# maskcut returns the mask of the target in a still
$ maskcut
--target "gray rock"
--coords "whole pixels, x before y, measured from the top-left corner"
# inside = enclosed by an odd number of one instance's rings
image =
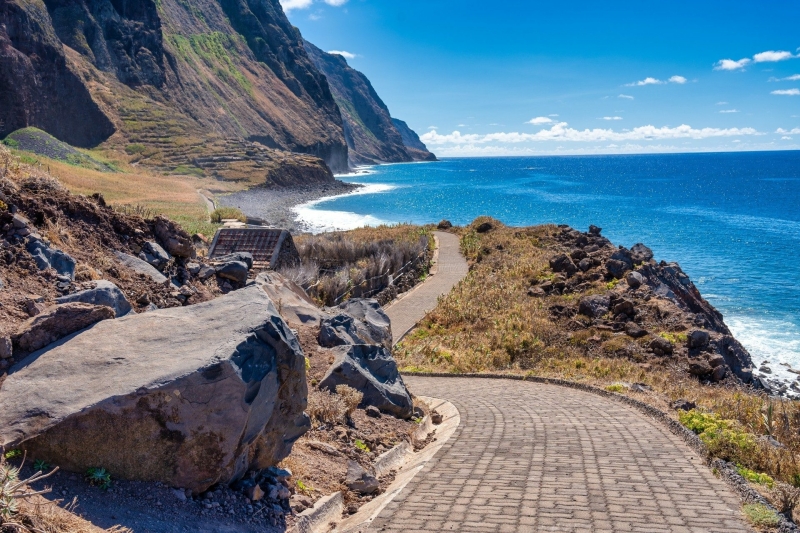
[[[579,305],[579,313],[592,318],[597,318],[602,316],[607,313],[608,313],[610,305],[610,298],[606,295],[593,295],[581,298]]]
[[[4,337],[0,337],[0,359],[7,359],[13,356],[13,348],[11,338],[6,336],[2,336]]]
[[[696,408],[697,406],[695,402],[688,401],[684,399],[678,399],[672,403],[672,407],[676,410],[680,410],[689,411]]]
[[[0,446],[16,446],[23,442],[29,453],[69,471],[80,472],[99,464],[121,478],[157,481],[202,493],[215,483],[226,484],[241,478],[247,471],[265,469],[289,455],[293,442],[311,426],[305,413],[307,393],[304,358],[300,345],[262,289],[253,285],[208,302],[151,312],[100,322],[96,326],[31,357],[31,362],[8,375],[0,392]]]
[[[380,344],[390,350],[392,346],[392,337],[391,322],[377,300],[373,299],[353,298],[339,305],[338,308],[354,318],[364,326],[364,328],[359,328],[359,336],[363,337],[365,334],[369,336],[370,340],[369,344]]]
[[[690,348],[700,348],[704,347],[708,345],[710,340],[710,336],[708,332],[700,330],[696,330],[690,332],[687,337],[687,343]]]
[[[723,380],[727,373],[728,369],[726,365],[721,365],[714,367],[711,374],[711,378],[713,382],[718,382]]]
[[[655,336],[649,345],[651,350],[657,355],[663,356],[672,354],[674,349],[673,344],[669,341],[659,336]]]
[[[201,280],[205,280],[215,275],[216,271],[215,267],[207,266],[202,266],[199,271],[197,275]]]
[[[185,265],[187,270],[190,274],[195,276],[200,272],[201,266],[199,263],[193,262],[189,262]]]
[[[246,263],[239,261],[232,261],[220,265],[215,268],[217,276],[242,284],[247,281],[249,270]]]
[[[159,308],[157,305],[151,302],[145,308],[142,312],[149,312],[158,310]]]
[[[709,357],[708,361],[710,365],[714,368],[715,368],[721,365],[725,364],[725,360],[723,356],[719,354],[714,354]]]
[[[639,338],[643,337],[647,335],[647,331],[634,322],[628,322],[625,327],[625,331],[627,335],[633,338]]]
[[[652,250],[648,247],[641,243],[637,243],[630,250],[632,259],[635,264],[644,263],[650,261],[654,256]]]
[[[626,273],[625,279],[628,285],[633,289],[638,289],[644,282],[644,277],[640,273],[633,271]]]
[[[405,419],[409,418],[413,411],[413,402],[398,370],[396,363],[389,350],[382,346],[370,345],[337,346],[331,350],[335,357],[334,362],[318,385],[320,389],[334,391],[337,385],[347,385],[363,393],[363,399],[360,405],[364,407],[372,405],[381,411]]]
[[[705,376],[712,373],[712,369],[710,365],[705,361],[699,360],[693,360],[689,362],[689,373],[696,376]]]
[[[29,222],[26,218],[16,212],[12,217],[12,226],[16,229],[20,229],[28,227]]]
[[[159,215],[154,218],[154,232],[157,238],[165,250],[173,256],[184,258],[194,258],[196,253],[190,236],[174,222],[163,216]]]
[[[167,278],[150,264],[134,256],[121,252],[115,252],[116,257],[121,261],[121,263],[135,272],[146,276],[156,283],[161,284],[167,281]]]
[[[620,313],[632,316],[635,314],[635,310],[633,302],[626,300],[622,300],[614,305],[613,310],[614,315],[620,314]]]
[[[598,227],[594,225],[590,225],[589,228],[588,232],[589,234],[594,236],[598,236],[601,234],[602,228]]]
[[[381,418],[381,413],[379,409],[373,406],[368,406],[365,411],[367,416],[373,418]]]
[[[248,269],[252,269],[254,260],[252,254],[248,252],[237,252],[214,258],[213,261],[215,262],[224,263],[236,261],[245,263]]]
[[[16,345],[24,352],[34,352],[76,332],[84,329],[100,321],[115,318],[114,311],[111,307],[77,302],[59,304],[49,308],[21,325],[15,338]]]
[[[565,254],[561,254],[554,257],[549,260],[549,265],[554,272],[563,272],[570,276],[576,273],[578,269],[569,256]]]
[[[343,345],[364,344],[369,344],[371,340],[367,334],[365,339],[360,336],[358,327],[355,320],[352,316],[345,314],[339,314],[332,317],[323,318],[320,324],[320,329],[318,337],[319,344],[324,347],[331,347]]]
[[[318,324],[323,318],[328,316],[319,306],[310,299],[302,287],[278,273],[273,271],[266,271],[259,274],[256,278],[255,283],[260,285],[267,294],[278,307],[281,315],[292,327],[296,327],[309,324]]]
[[[626,271],[630,270],[630,266],[624,262],[613,258],[607,261],[605,266],[607,270],[614,278],[618,279],[622,279],[625,275]]]
[[[74,280],[76,262],[72,257],[65,253],[49,246],[43,241],[35,239],[29,239],[26,248],[31,255],[40,270],[52,268],[60,275],[68,276],[70,280]]]
[[[97,305],[104,305],[112,308],[115,312],[117,318],[121,317],[134,312],[132,307],[122,291],[112,282],[105,280],[94,281],[95,287],[57,298],[56,303],[82,302]]]
[[[139,258],[145,261],[149,264],[157,268],[160,268],[167,264],[171,258],[169,254],[157,243],[152,241],[149,241],[144,243],[142,250],[139,255]]]
[[[577,266],[583,272],[585,272],[591,269],[594,265],[594,264],[592,260],[588,258],[585,258],[580,260]]]
[[[348,460],[345,484],[350,490],[363,494],[371,494],[377,491],[380,486],[379,481],[372,475],[367,472],[356,462],[352,460]]]

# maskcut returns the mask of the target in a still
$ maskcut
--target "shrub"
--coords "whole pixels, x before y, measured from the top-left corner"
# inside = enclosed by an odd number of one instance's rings
[[[771,488],[774,486],[774,482],[773,478],[768,475],[764,473],[759,473],[753,470],[747,468],[737,464],[737,471],[742,477],[751,482],[759,484],[764,485]]]
[[[210,214],[211,222],[217,223],[221,223],[223,219],[234,219],[244,223],[248,220],[246,216],[239,208],[223,206],[216,209]]]
[[[723,419],[712,413],[703,413],[697,410],[693,410],[679,413],[680,422],[699,436],[701,440],[707,447],[711,455],[730,461],[739,462],[746,462],[750,455],[757,447],[757,442],[753,435],[742,430],[740,426],[736,421]]]
[[[762,504],[748,504],[743,506],[743,511],[748,521],[753,525],[757,527],[769,528],[777,526],[779,522],[779,518],[775,512]]]
[[[606,390],[610,392],[614,392],[619,393],[623,392],[626,388],[621,384],[613,384],[605,387]]]
[[[130,144],[125,147],[126,154],[133,155],[140,154],[144,153],[146,149],[144,145],[140,144]]]
[[[347,385],[342,384],[336,387],[336,393],[341,399],[345,408],[345,417],[350,417],[357,408],[363,399],[363,393]]]
[[[38,494],[49,492],[49,489],[38,491],[30,490],[29,485],[37,481],[45,479],[57,471],[57,468],[46,474],[39,471],[29,478],[25,479],[20,479],[19,475],[20,469],[7,463],[5,457],[0,457],[0,525],[12,518],[20,511],[20,502]]]

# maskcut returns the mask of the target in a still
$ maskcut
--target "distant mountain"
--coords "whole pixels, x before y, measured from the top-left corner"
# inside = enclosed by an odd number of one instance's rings
[[[400,134],[407,151],[415,161],[436,161],[437,159],[433,153],[429,152],[426,146],[420,139],[418,135],[403,120],[392,118],[392,122]]]
[[[282,164],[310,169],[309,180],[332,179],[331,173],[305,156],[294,156],[286,151],[321,157],[335,173],[348,170],[348,149],[341,115],[325,77],[314,65],[305,50],[299,31],[290,24],[277,0],[42,0],[1,0],[0,13],[0,138],[20,128],[35,126],[74,146],[108,148],[161,171],[204,173],[227,179],[251,179],[263,175],[265,180]]]
[[[388,108],[376,92],[365,75],[349,66],[343,56],[324,52],[308,41],[304,41],[304,45],[311,59],[319,70],[326,76],[333,95],[341,111],[345,136],[349,149],[350,163],[355,164],[372,164],[384,162],[407,162],[417,160],[435,160],[435,156],[429,152],[416,135],[404,122],[398,121],[406,131],[401,131],[396,122],[391,117]]]

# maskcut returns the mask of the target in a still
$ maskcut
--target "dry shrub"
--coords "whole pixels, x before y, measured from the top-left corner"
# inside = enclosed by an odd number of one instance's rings
[[[347,385],[342,384],[336,387],[336,393],[341,399],[345,408],[345,416],[349,418],[363,400],[363,393]]]
[[[295,240],[301,259],[300,265],[281,270],[283,274],[303,287],[309,295],[323,305],[332,306],[352,297],[374,297],[390,286],[397,285],[410,276],[416,278],[427,269],[433,239],[428,228],[406,225],[373,227],[351,231],[299,236]]]
[[[220,223],[226,219],[233,219],[242,222],[246,222],[248,217],[239,209],[234,207],[224,206],[215,209],[210,216],[211,222]]]
[[[363,398],[362,393],[346,385],[337,385],[335,394],[325,390],[312,390],[308,399],[308,405],[306,411],[310,417],[320,423],[333,425],[344,423],[357,408]]]

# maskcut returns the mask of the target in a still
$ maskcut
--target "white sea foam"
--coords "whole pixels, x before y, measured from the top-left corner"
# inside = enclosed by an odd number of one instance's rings
[[[796,369],[800,369],[800,327],[786,320],[748,316],[739,316],[731,314],[725,316],[725,321],[736,339],[744,345],[750,353],[754,363],[758,367],[765,361],[773,371],[774,375],[792,380],[798,376],[787,372],[781,363],[785,363]]]
[[[370,215],[362,215],[351,212],[319,209],[320,204],[339,198],[353,196],[386,192],[398,187],[386,184],[367,184],[351,182],[362,187],[352,192],[323,198],[307,202],[294,207],[293,210],[297,216],[297,220],[305,225],[308,231],[315,234],[330,231],[348,230],[366,226],[374,226],[391,223]]]

